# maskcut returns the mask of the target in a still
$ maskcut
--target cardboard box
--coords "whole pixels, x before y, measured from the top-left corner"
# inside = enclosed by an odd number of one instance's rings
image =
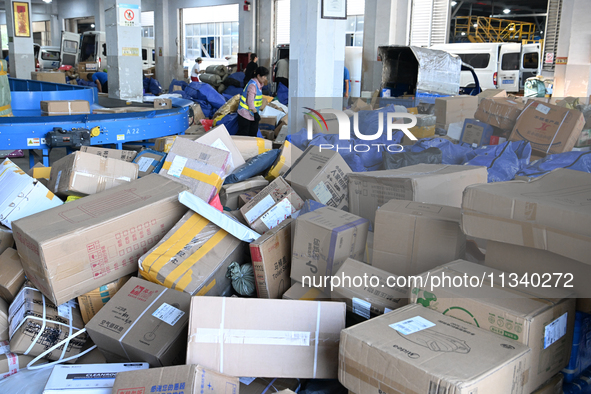
[[[0,344],[0,381],[8,377],[17,373],[20,369],[25,369],[29,362],[33,360],[34,357],[22,355],[18,355],[10,352],[9,344],[8,341],[2,341]]]
[[[246,161],[251,158],[261,154],[268,151],[272,149],[272,142],[268,140],[262,138],[242,136],[237,136],[233,135],[231,137],[235,144],[238,148],[244,160]]]
[[[361,260],[365,252],[366,241],[369,223],[366,219],[331,207],[324,207],[296,218],[292,251],[291,278],[305,285],[322,288],[326,288],[325,283],[320,283],[325,276],[334,275],[339,269],[342,263],[348,258],[352,258],[356,260]],[[304,281],[304,277],[311,281]]]
[[[276,161],[271,167],[268,172],[265,178],[269,181],[273,181],[275,179],[280,176],[284,176],[287,171],[291,168],[292,163],[294,163],[303,153],[300,149],[295,146],[288,141],[285,141],[281,147],[280,153]]]
[[[138,165],[120,160],[100,157],[91,153],[79,152],[74,152],[53,163],[49,184],[49,188],[56,194],[60,196],[84,196],[99,193],[117,186],[123,185],[127,185],[138,177]]]
[[[241,214],[252,229],[262,234],[278,225],[297,211],[301,209],[304,203],[300,197],[281,176],[272,182],[249,201],[240,209]]]
[[[230,152],[229,167],[227,170],[228,175],[236,168],[244,164],[245,160],[242,156],[240,149],[236,144],[224,125],[221,125],[212,129],[203,136],[197,139],[196,142],[226,151]]]
[[[64,84],[66,83],[65,73],[61,72],[31,72],[31,79],[35,81],[40,81],[57,83]]]
[[[408,299],[409,287],[397,287],[393,282],[388,285],[388,277],[393,277],[390,273],[353,259],[347,259],[342,265],[335,275],[335,278],[339,278],[339,282],[333,282],[334,286],[331,290],[331,299],[334,301],[344,301],[347,305],[347,311],[367,319],[386,313],[405,305],[408,303]],[[367,276],[367,282],[362,282],[363,286],[355,286],[356,278],[362,279]]]
[[[548,251],[493,241],[488,240],[486,246],[485,265],[489,267],[510,273],[516,273],[520,279],[526,274],[530,275],[536,274],[544,277],[544,281],[551,277],[553,285],[560,288],[568,281],[572,288],[567,288],[574,292],[578,298],[577,309],[587,313],[591,313],[591,306],[584,307],[581,301],[586,298],[591,298],[591,290],[588,285],[588,279],[591,274],[591,265],[585,264]],[[555,285],[558,279],[558,286]]]
[[[272,131],[274,136],[274,130],[276,129],[277,121],[277,117],[275,116],[262,116],[260,121],[259,124],[259,128],[261,131],[265,130]]]
[[[238,203],[239,196],[243,193],[253,191],[254,189],[261,190],[269,184],[269,181],[265,180],[262,176],[256,176],[246,181],[230,184],[223,185],[219,195],[221,204],[226,207],[232,210],[235,210],[239,208]]]
[[[474,185],[467,188],[464,194],[462,206],[462,229],[469,236],[549,251],[591,265],[591,255],[588,250],[591,239],[591,213],[588,208],[588,202],[591,197],[591,174],[567,169],[557,169],[541,177],[528,181],[516,181],[502,182],[486,185]]]
[[[71,115],[86,114],[90,114],[90,105],[88,101],[84,100],[57,100],[53,101],[41,101],[40,103],[41,111],[45,114],[52,116]]]
[[[204,368],[198,365],[182,365],[178,366],[147,370],[119,373],[116,378],[112,393],[119,394],[143,394],[155,392],[170,393],[176,392],[189,394],[194,393],[207,392],[225,394],[238,394],[239,388],[239,380],[238,378],[220,374]]]
[[[154,108],[157,109],[171,109],[172,107],[172,99],[158,98],[154,100]]]
[[[128,162],[132,162],[136,156],[138,152],[131,150],[125,150],[102,148],[98,147],[86,146],[82,146],[79,151],[88,153],[95,154],[104,158],[116,159]]]
[[[449,283],[444,281],[436,289],[428,282],[413,288],[410,301],[494,333],[506,339],[512,339],[531,348],[531,365],[528,380],[526,384],[526,392],[530,393],[567,366],[569,362],[575,319],[575,299],[571,291],[553,288],[536,288],[518,284],[506,286],[502,278],[504,272],[462,260],[458,260],[434,269],[421,275],[423,280],[428,281],[428,276],[441,278],[445,276],[451,278]],[[481,281],[483,276],[487,278],[480,286],[453,286],[455,278],[462,278],[466,275],[471,280],[475,277]]]
[[[472,117],[485,123],[504,130],[513,130],[513,129],[518,118],[525,107],[523,104],[513,100],[504,98],[497,98],[493,99],[483,99],[480,103],[476,112]]]
[[[78,65],[78,71],[86,71],[95,72],[99,71],[99,69],[98,62],[94,61],[90,61],[86,62],[79,62]]]
[[[126,113],[126,108],[122,107],[119,107],[115,108],[101,108],[93,109],[92,112],[94,114],[107,114],[122,113]]]
[[[244,263],[246,250],[246,244],[190,209],[175,226],[153,247],[139,259],[140,271],[141,276],[145,279],[191,295],[203,295],[220,296],[231,284],[231,280],[226,277],[228,266],[233,262]]]
[[[14,246],[14,240],[12,235],[12,231],[6,227],[2,225],[0,225],[0,254],[2,254],[6,249],[11,248]]]
[[[375,218],[375,211],[390,200],[404,200],[460,207],[462,202],[462,194],[467,186],[474,184],[486,183],[488,176],[486,167],[459,165],[419,164],[398,169],[349,174],[349,198],[350,212],[368,219],[373,225]]]
[[[483,145],[490,145],[492,134],[493,136],[493,126],[479,121],[475,119],[465,119],[460,140],[461,143],[466,143],[470,145],[474,148],[479,147]]]
[[[537,102],[531,102],[518,119],[509,139],[511,141],[519,141],[524,140],[530,142],[533,150],[540,153],[547,154],[553,154],[571,151],[577,142],[585,124],[585,120],[583,115],[580,111],[549,104]]]
[[[579,147],[581,148],[591,146],[591,129],[587,129],[582,131],[575,145],[575,147]]]
[[[130,278],[132,276],[125,276],[100,287],[77,298],[83,320],[86,325],[96,314],[121,288]]]
[[[56,365],[53,369],[46,383],[43,394],[111,394],[115,381],[116,376],[120,373],[131,371],[136,371],[147,370],[150,366],[146,363],[112,363],[110,364],[72,365]]]
[[[264,394],[268,393],[269,388],[275,392],[281,392],[285,391],[290,392],[294,392],[291,390],[299,391],[301,384],[300,379],[273,378],[240,378],[240,394]]]
[[[260,298],[280,299],[288,289],[290,284],[291,260],[291,247],[292,219],[286,219],[280,224],[267,232],[249,245],[252,262],[255,276],[257,295]]]
[[[190,107],[193,111],[193,123],[199,123],[199,121],[206,118],[199,103],[194,103],[190,105]],[[175,85],[173,89],[179,87],[178,85]],[[182,89],[183,88],[179,89],[182,90]]]
[[[298,282],[296,282],[283,294],[282,299],[293,300],[321,301],[331,301],[330,293],[325,293],[321,289],[313,287],[307,287]]]
[[[179,135],[173,135],[171,136],[162,137],[154,139],[154,150],[165,153],[168,153],[177,137],[183,138],[187,138],[193,140],[195,139],[191,136]]]
[[[305,151],[292,165],[291,169],[284,175],[287,181],[301,198],[306,199],[312,199],[326,205],[345,210],[348,210],[347,176],[353,172],[338,152],[330,150],[322,150],[317,146],[310,145]]]
[[[191,320],[189,326],[189,338],[187,354],[187,364],[196,364],[234,376],[271,376],[281,378],[302,378],[333,379],[337,376],[339,332],[345,327],[345,303],[256,299],[209,297],[192,297],[191,302]],[[218,342],[222,337],[224,341],[223,346]],[[223,330],[223,336],[219,336],[219,329]]]
[[[466,238],[460,229],[461,212],[459,208],[439,205],[397,200],[392,200],[380,208],[376,213],[376,224],[374,234],[372,265],[378,268],[397,275],[416,275],[453,260],[464,257],[466,245]]]
[[[191,192],[206,202],[210,202],[213,197],[220,191],[224,179],[227,174],[228,176],[230,152],[216,148],[183,138],[177,138],[174,143],[164,162],[159,174],[188,186]]]
[[[95,289],[100,285],[107,283],[136,271],[138,258],[168,232],[188,209],[178,202],[178,194],[187,189],[183,185],[156,175],[152,175],[122,186],[117,187],[20,220],[14,223],[15,239],[26,275],[51,301],[59,305]]]
[[[138,177],[141,178],[152,173],[158,173],[158,172],[162,166],[167,155],[165,153],[154,151],[155,150],[146,149],[138,153],[132,162],[138,164],[139,168]]]
[[[373,109],[371,105],[367,104],[366,100],[364,100],[360,98],[358,98],[352,106],[351,109],[354,112],[358,112],[363,110],[366,111],[371,110]]]
[[[4,299],[0,299],[0,341],[9,341],[9,316],[8,311],[9,305]],[[10,349],[5,349],[0,346],[0,354],[4,350],[8,351]],[[4,345],[0,345],[3,346],[8,345],[8,342]]]
[[[436,117],[436,126],[445,129],[452,123],[462,121],[466,118],[473,117],[478,107],[478,98],[474,96],[452,96],[448,97],[435,98],[434,114]]]
[[[480,104],[483,99],[502,98],[506,98],[507,94],[505,90],[499,89],[486,89],[481,92],[481,93],[477,95],[478,100],[478,104]]]
[[[12,229],[12,222],[21,218],[41,212],[48,209],[62,205],[63,201],[58,198],[43,185],[39,182],[25,173],[9,159],[5,159],[0,166],[0,224]],[[9,239],[7,235],[2,235],[2,238]]]
[[[387,393],[442,393],[465,394],[474,393],[483,394],[504,393],[525,394],[525,386],[530,368],[531,350],[524,345],[472,326],[414,303],[344,330],[341,334],[339,354],[339,382],[354,393],[374,393],[380,390]]]
[[[49,301],[41,292],[31,286],[30,282],[26,282],[9,308],[10,340],[10,352],[20,354],[26,354],[33,357],[39,356],[53,346],[84,328],[84,324],[78,307],[75,302],[69,301],[58,306]],[[64,346],[57,348],[43,357],[49,360],[58,360],[79,354],[88,337],[86,333],[71,338],[64,353]],[[43,322],[45,316],[44,331],[40,332]]]
[[[177,362],[182,362],[183,349],[186,343],[186,329],[189,318],[189,311],[190,295],[181,292],[168,289],[160,285],[137,278],[132,277],[94,317],[85,327],[92,340],[105,355],[109,363],[111,358],[110,354],[132,361],[142,360],[149,363],[153,367],[167,366]]]
[[[0,256],[0,297],[11,304],[25,281],[25,275],[18,252],[12,248],[7,248]]]
[[[285,116],[281,118],[281,119],[277,124],[276,128],[275,126],[274,135],[275,139],[277,138],[281,130],[284,126],[288,126],[288,116]]]
[[[251,191],[246,192],[239,195],[238,202],[238,208],[240,209],[246,205],[249,202],[256,197],[256,195],[263,189],[256,188]],[[244,216],[241,216],[241,218],[248,227],[248,224],[244,218]]]

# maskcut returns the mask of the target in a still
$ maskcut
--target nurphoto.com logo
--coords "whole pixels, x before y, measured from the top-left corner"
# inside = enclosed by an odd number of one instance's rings
[[[309,116],[306,123],[308,141],[313,139],[313,121],[317,123],[321,130],[335,134],[334,130],[330,130],[323,114],[331,114],[336,116],[338,127],[339,140],[344,141],[351,141],[351,134],[350,119],[343,111],[332,109],[323,109],[319,111],[306,107],[305,109],[311,111],[305,114]],[[415,115],[403,112],[388,112],[386,115],[386,126],[385,128],[387,141],[392,141],[392,137],[393,131],[401,131],[412,141],[418,140],[409,129],[417,125],[417,119]],[[329,150],[346,150],[350,152],[362,153],[371,151],[375,147],[379,153],[384,149],[391,153],[399,153],[403,151],[403,146],[399,144],[367,143],[363,143],[346,146],[336,146],[332,144],[319,144],[320,152],[324,149]],[[359,130],[358,112],[353,115],[353,133],[359,140],[366,141],[375,141],[381,138],[384,132],[384,115],[379,115],[378,130],[374,135],[361,134]],[[410,119],[411,123],[394,123],[395,120],[400,120],[402,119]]]

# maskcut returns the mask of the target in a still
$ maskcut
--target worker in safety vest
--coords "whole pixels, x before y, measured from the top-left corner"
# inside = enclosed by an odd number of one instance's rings
[[[267,84],[268,80],[269,70],[264,67],[258,67],[255,72],[253,77],[246,85],[240,98],[238,113],[238,135],[249,136],[256,137],[258,129],[260,118],[259,110],[262,105],[263,96],[262,93],[262,88]]]

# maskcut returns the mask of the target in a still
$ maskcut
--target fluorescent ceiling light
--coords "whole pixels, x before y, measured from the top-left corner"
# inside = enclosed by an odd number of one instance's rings
[[[43,0],[43,2],[47,3],[51,3],[53,1],[51,0]]]
[[[478,25],[479,24],[475,23],[474,22],[473,27],[477,28],[475,27],[478,27]]]
[[[509,9],[504,9],[503,12],[504,14],[508,14],[512,11]]]
[[[456,1],[452,1],[451,4],[452,6],[456,6],[457,4],[457,2]]]
[[[91,24],[91,28],[95,28],[95,24],[93,24],[95,23]]]
[[[464,36],[467,34],[464,32],[462,32],[461,35]]]

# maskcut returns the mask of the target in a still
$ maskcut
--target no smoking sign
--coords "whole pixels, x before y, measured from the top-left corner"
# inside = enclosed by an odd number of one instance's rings
[[[122,26],[133,27],[140,26],[139,14],[140,15],[139,9],[140,9],[139,5],[127,4],[118,4],[119,12],[119,25]]]

